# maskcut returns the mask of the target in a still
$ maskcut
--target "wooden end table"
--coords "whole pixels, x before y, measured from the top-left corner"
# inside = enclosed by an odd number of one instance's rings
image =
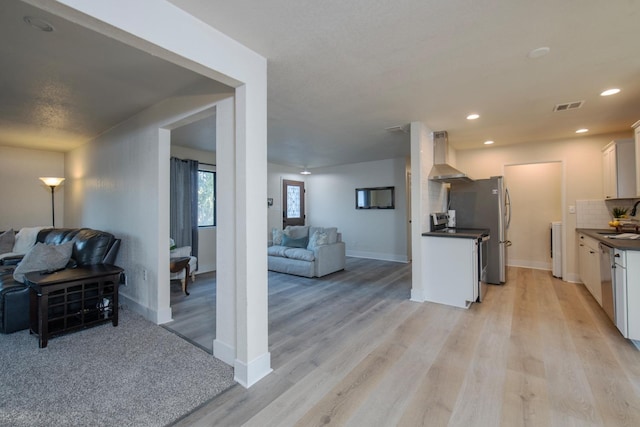
[[[30,289],[30,332],[39,335],[39,348],[46,347],[50,336],[111,321],[114,327],[118,325],[118,290],[121,274],[124,270],[117,266],[105,264],[78,267],[73,269],[67,269],[52,273],[31,272],[25,275],[25,283]]]
[[[169,268],[171,273],[178,273],[185,269],[185,277],[181,281],[183,291],[187,296],[190,295],[187,289],[188,283],[188,279],[190,275],[190,267],[189,265],[190,257],[175,257],[170,259],[170,264]]]

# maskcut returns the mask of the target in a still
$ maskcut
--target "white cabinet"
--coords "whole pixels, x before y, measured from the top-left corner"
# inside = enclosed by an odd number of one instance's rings
[[[628,337],[628,311],[627,290],[626,253],[627,251],[615,249],[614,254],[615,265],[613,281],[614,293],[615,317],[615,324],[624,337]]]
[[[464,308],[468,308],[476,299],[478,295],[478,264],[477,239],[448,237],[424,236],[422,240],[423,251],[423,266],[424,296],[426,301]]]
[[[623,251],[625,254],[625,264],[626,268],[620,270],[620,275],[624,275],[624,287],[627,289],[623,289],[626,305],[626,314],[627,320],[626,325],[627,329],[627,333],[623,335],[627,338],[634,340],[640,340],[640,251],[634,251],[629,250]],[[617,270],[615,275],[618,276]]]
[[[636,176],[636,195],[640,197],[640,120],[633,124],[633,126],[635,133],[635,154]]]
[[[629,139],[623,140],[615,140],[608,144],[602,149],[603,155],[603,179],[604,195],[605,199],[618,198],[633,198],[637,196],[636,187],[636,152],[634,140]]]
[[[579,272],[580,278],[586,287],[596,300],[602,307],[602,294],[600,272],[600,257],[598,241],[583,234],[578,234],[578,240]]]

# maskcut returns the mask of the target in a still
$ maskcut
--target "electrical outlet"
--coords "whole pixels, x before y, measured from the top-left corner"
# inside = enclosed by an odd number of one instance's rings
[[[143,269],[143,280],[146,281],[147,279],[147,270],[145,269]]]
[[[119,283],[126,286],[127,284],[127,280],[126,275],[123,271],[120,276],[120,280]]]

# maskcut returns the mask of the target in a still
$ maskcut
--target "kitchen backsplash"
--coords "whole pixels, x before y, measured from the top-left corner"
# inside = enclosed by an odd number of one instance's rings
[[[595,228],[604,229],[608,228],[608,223],[613,217],[612,211],[613,207],[627,207],[630,213],[634,203],[633,200],[620,200],[576,200],[576,228]],[[640,214],[635,217],[638,218]]]

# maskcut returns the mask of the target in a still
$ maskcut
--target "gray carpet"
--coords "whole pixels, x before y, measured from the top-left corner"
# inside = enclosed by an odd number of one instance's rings
[[[7,335],[0,334],[0,426],[164,426],[234,385],[232,368],[168,331],[127,310],[121,310],[119,325],[114,328],[111,323],[50,339],[47,348],[39,349],[37,339],[26,330]]]

